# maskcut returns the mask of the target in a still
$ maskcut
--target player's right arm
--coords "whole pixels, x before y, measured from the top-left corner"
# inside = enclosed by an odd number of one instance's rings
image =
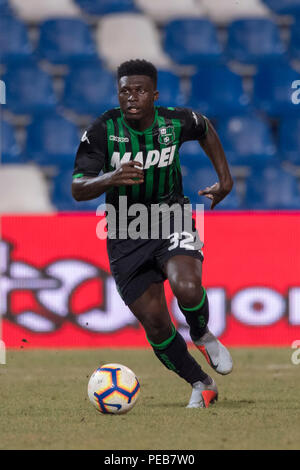
[[[72,183],[72,194],[75,200],[80,201],[88,200],[96,198],[114,186],[130,186],[134,184],[140,184],[144,182],[144,177],[143,170],[136,167],[138,166],[142,167],[141,163],[132,161],[122,164],[119,168],[111,172],[105,173],[103,175],[95,177],[83,176],[75,178]]]
[[[144,176],[140,163],[131,161],[123,164],[116,170],[99,175],[103,168],[105,163],[107,143],[106,140],[106,130],[102,119],[98,118],[95,122],[83,135],[76,156],[73,174],[72,191],[72,195],[76,201],[90,200],[98,197],[114,186],[130,185],[144,183]]]

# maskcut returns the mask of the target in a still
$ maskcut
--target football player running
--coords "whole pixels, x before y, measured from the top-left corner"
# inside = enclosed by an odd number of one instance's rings
[[[178,149],[184,141],[197,140],[213,164],[219,181],[212,186],[199,190],[198,194],[211,199],[211,210],[232,190],[233,182],[225,155],[217,134],[209,120],[200,113],[186,108],[155,106],[159,96],[157,89],[157,71],[154,65],[144,60],[131,60],[120,65],[118,69],[118,94],[120,107],[109,110],[100,116],[86,131],[77,152],[73,174],[72,193],[76,201],[91,200],[106,192],[106,203],[112,204],[118,213],[120,197],[126,197],[128,206],[141,202],[150,208],[154,204],[171,206],[176,203],[183,208],[188,201],[184,196]],[[111,270],[121,297],[142,325],[155,354],[164,366],[173,371],[189,383],[193,389],[187,408],[205,408],[218,399],[218,391],[216,383],[201,367],[189,352],[185,341],[172,322],[165,299],[164,282],[167,279],[189,326],[191,339],[213,369],[220,374],[229,374],[232,369],[232,359],[230,353],[208,329],[209,305],[207,294],[202,284],[202,266],[203,260],[202,247],[197,231],[179,233],[171,230],[169,237],[131,239],[108,234],[107,247]],[[176,220],[171,217],[171,226],[174,230]],[[186,243],[192,238],[194,243]]]

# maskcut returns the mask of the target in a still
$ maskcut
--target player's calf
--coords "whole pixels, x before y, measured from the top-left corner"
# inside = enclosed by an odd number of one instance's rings
[[[209,307],[208,300],[205,288],[200,286],[200,288],[202,291],[202,296],[200,302],[194,306],[188,307],[181,304],[180,299],[178,300],[178,304],[180,309],[184,315],[188,324],[190,328],[190,334],[193,341],[197,340],[205,333],[209,318]]]
[[[176,329],[174,325],[172,325],[172,335],[164,341],[158,344],[154,343],[147,338],[152,347],[156,356],[165,367],[173,371],[192,385],[193,383],[206,380],[208,376],[188,351],[186,342]]]
[[[229,374],[232,371],[233,365],[232,359],[230,354],[226,347],[212,334],[207,327],[209,316],[209,305],[206,291],[202,286],[203,295],[199,304],[194,307],[185,307],[179,304],[181,310],[185,317],[190,328],[190,334],[193,341],[196,346],[204,356],[209,365],[217,372],[223,375]]]

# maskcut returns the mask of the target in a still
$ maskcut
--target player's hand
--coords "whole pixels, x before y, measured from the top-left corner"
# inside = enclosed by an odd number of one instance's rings
[[[231,190],[232,188],[232,184],[226,187],[225,186],[221,186],[220,183],[215,183],[215,184],[209,187],[207,187],[203,190],[198,191],[199,196],[204,196],[212,200],[212,203],[210,209],[213,210],[216,205],[217,204],[224,199]]]
[[[121,164],[121,166],[112,173],[111,180],[111,186],[118,186],[140,184],[144,182],[144,173],[142,169],[142,164],[139,162],[132,161],[125,163]]]

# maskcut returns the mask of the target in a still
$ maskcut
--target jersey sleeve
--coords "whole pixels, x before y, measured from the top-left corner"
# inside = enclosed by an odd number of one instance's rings
[[[200,140],[206,137],[208,131],[208,127],[207,118],[203,115],[190,109],[185,108],[181,111],[183,111],[183,123],[182,134],[181,138],[182,142],[193,140]]]
[[[73,174],[73,178],[77,178],[83,176],[98,176],[105,164],[106,142],[106,138],[105,125],[99,117],[87,130],[85,130],[81,138],[81,141],[76,154]]]

